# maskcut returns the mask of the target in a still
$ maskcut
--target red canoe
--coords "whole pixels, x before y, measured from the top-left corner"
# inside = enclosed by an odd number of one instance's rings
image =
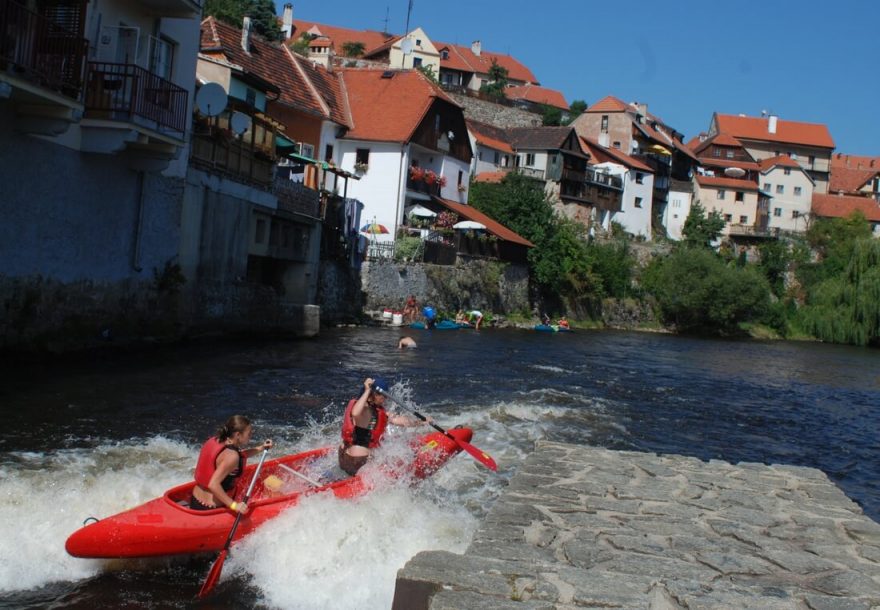
[[[235,518],[233,513],[224,508],[205,511],[194,511],[187,507],[194,481],[170,489],[162,496],[132,509],[84,526],[67,538],[65,548],[71,556],[87,558],[130,558],[222,551]],[[328,491],[341,498],[352,498],[367,491],[369,484],[358,475],[315,487],[291,475],[290,469],[302,473],[308,472],[309,464],[336,451],[334,446],[266,461],[260,473],[260,479],[255,486],[247,515],[243,517],[236,532],[235,540],[242,538],[265,522],[298,503],[303,496]],[[461,450],[461,445],[442,434],[436,432],[419,437],[413,444],[415,450],[413,461],[404,468],[419,480],[430,476]],[[275,495],[262,484],[270,475],[286,481],[283,494]],[[470,442],[473,432],[466,428],[455,428],[448,431],[457,441]],[[252,463],[241,478],[245,485],[249,484],[255,468]]]

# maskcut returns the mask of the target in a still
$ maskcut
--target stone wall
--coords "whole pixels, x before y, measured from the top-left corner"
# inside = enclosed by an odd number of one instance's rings
[[[327,325],[353,323],[359,322],[363,318],[364,300],[365,295],[361,289],[361,277],[359,271],[351,268],[348,264],[332,261],[322,261],[320,267],[318,293],[318,302],[321,307],[321,323]]]
[[[472,120],[493,125],[501,128],[524,127],[534,127],[542,125],[542,116],[531,112],[487,101],[459,93],[447,92],[451,97],[464,108],[465,117]]]
[[[455,312],[460,308],[468,309],[473,308],[497,314],[524,313],[530,311],[528,285],[528,269],[524,266],[478,260],[455,266],[444,266],[419,263],[368,263],[363,266],[361,277],[365,298],[364,308],[368,311],[379,311],[386,307],[402,309],[408,295],[413,294],[423,306],[429,304],[439,311]]]

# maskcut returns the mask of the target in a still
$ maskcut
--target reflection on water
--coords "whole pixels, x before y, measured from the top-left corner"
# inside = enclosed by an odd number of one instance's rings
[[[462,455],[419,490],[393,490],[352,504],[317,501],[280,518],[237,551],[214,607],[254,606],[297,608],[334,608],[324,592],[309,593],[306,582],[357,573],[357,552],[332,552],[336,549],[368,549],[375,572],[363,589],[350,592],[365,607],[389,607],[395,571],[416,551],[430,547],[461,551],[477,522],[538,439],[720,459],[813,466],[822,469],[874,518],[880,517],[880,426],[880,355],[879,351],[810,343],[719,341],[640,333],[588,332],[557,334],[510,330],[412,331],[420,346],[414,350],[395,349],[401,330],[369,328],[331,331],[312,341],[198,344],[142,353],[4,370],[0,379],[0,403],[6,425],[0,435],[0,507],[6,517],[0,535],[20,552],[0,555],[0,607],[146,605],[187,608],[210,563],[203,560],[167,560],[143,563],[74,560],[63,552],[63,540],[88,514],[107,515],[144,501],[189,476],[199,444],[229,413],[244,412],[257,423],[256,438],[273,437],[284,453],[336,442],[342,409],[368,375],[383,375],[442,426],[469,425],[475,429],[473,444],[493,455],[501,467],[494,476]]]

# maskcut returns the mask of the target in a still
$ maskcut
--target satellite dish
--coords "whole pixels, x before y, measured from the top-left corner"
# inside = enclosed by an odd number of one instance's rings
[[[724,170],[724,174],[727,176],[737,178],[744,176],[747,173],[744,169],[736,167],[729,167]]]
[[[251,125],[251,118],[242,112],[234,111],[230,119],[230,126],[233,132],[237,135],[241,135],[247,131]]]
[[[412,53],[413,49],[413,41],[408,38],[404,38],[401,43],[401,49],[404,55],[408,55]]]
[[[218,115],[226,108],[227,102],[227,94],[223,86],[215,82],[210,82],[205,84],[201,87],[196,95],[195,102],[197,108],[200,113],[206,116],[214,116]]]

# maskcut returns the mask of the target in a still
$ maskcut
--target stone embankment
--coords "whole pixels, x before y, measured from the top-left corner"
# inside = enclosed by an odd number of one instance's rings
[[[431,550],[418,554],[398,572],[393,608],[397,610],[496,610],[504,608],[530,610],[601,608],[668,610],[724,609],[799,610],[868,610],[880,608],[880,528],[817,469],[747,463],[703,462],[694,458],[616,451],[539,441],[535,452],[520,466],[507,489],[491,509],[464,555]]]

